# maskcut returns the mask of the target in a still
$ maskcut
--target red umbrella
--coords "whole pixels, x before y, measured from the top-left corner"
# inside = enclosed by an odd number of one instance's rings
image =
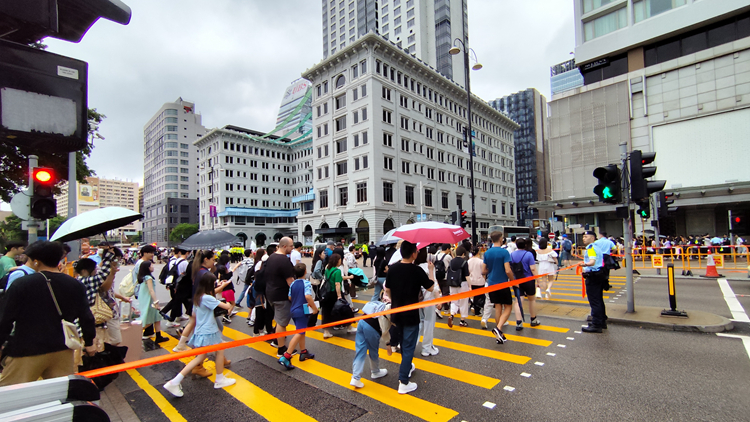
[[[392,235],[413,243],[417,243],[425,245],[433,243],[457,243],[469,237],[469,233],[459,226],[446,224],[437,222],[420,222],[399,227]]]

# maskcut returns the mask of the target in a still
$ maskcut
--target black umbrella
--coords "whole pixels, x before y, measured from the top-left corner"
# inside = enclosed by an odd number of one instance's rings
[[[178,248],[186,250],[213,249],[223,247],[239,241],[237,237],[228,232],[221,230],[207,230],[194,234],[184,241]]]

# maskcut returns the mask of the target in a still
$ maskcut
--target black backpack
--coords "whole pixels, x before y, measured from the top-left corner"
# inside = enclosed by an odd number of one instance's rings
[[[178,266],[182,262],[186,260],[182,258],[178,258],[180,259],[176,259],[174,263],[168,271],[166,276],[164,280],[162,280],[162,284],[169,285],[176,285],[180,282],[180,278]],[[169,267],[169,263],[163,267],[165,268]],[[164,269],[161,270],[164,272]]]
[[[161,284],[164,285],[166,284],[166,279],[169,274],[169,261],[165,264],[161,270],[159,275],[158,278]]]
[[[453,261],[451,261],[451,265],[448,266],[447,273],[447,277],[446,279],[450,287],[461,287],[462,280],[463,266],[464,264],[462,258],[454,258],[454,260],[461,259],[462,262],[458,269],[456,270],[453,269]]]
[[[7,301],[7,296],[6,292],[9,279],[10,275],[18,271],[24,272],[24,275],[30,275],[21,267],[17,269],[9,272],[3,276],[0,280],[0,317],[2,317]]]
[[[255,274],[255,262],[247,271],[245,276],[244,283],[249,285],[253,283],[253,281]]]
[[[265,261],[262,261],[260,268],[256,271],[254,271],[254,288],[256,293],[261,294],[265,294],[266,284],[265,276],[264,271],[265,273]]]
[[[435,272],[435,276],[437,280],[444,280],[446,277],[446,266],[444,261],[445,253],[444,254],[443,252],[442,257],[439,258],[438,259],[436,255],[436,260],[434,264]]]
[[[525,251],[524,250],[525,254],[521,255],[521,260],[518,262],[511,260],[510,266],[516,280],[517,279],[521,279],[526,277],[525,272],[525,270],[523,264],[523,257],[524,259],[526,253],[530,253],[531,252]]]

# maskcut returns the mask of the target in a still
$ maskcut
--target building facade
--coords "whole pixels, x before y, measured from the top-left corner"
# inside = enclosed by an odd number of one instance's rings
[[[397,46],[430,65],[447,78],[463,85],[465,76],[463,64],[453,61],[448,52],[452,45],[454,39],[458,38],[468,45],[468,23],[467,0],[331,0],[322,2],[323,44],[324,59],[343,49],[371,31],[382,35]]]
[[[457,207],[471,212],[468,146],[463,140],[463,131],[467,123],[466,94],[464,89],[382,36],[370,32],[302,74],[313,86],[313,192],[306,198],[314,203],[312,211],[298,215],[299,233],[312,233],[316,239],[356,237],[358,242],[376,240],[392,228],[423,219],[444,222]],[[477,232],[486,237],[490,225],[516,225],[515,169],[513,132],[519,128],[516,123],[477,97],[472,97],[472,107],[476,149],[474,162]]]
[[[172,246],[169,240],[169,234],[174,227],[182,223],[196,224],[198,220],[198,159],[196,149],[192,144],[198,138],[206,134],[206,129],[202,126],[200,114],[195,114],[195,104],[179,98],[174,102],[164,104],[144,126],[144,157],[143,224],[143,242],[151,244],[155,243],[160,247]]]
[[[576,88],[583,86],[583,77],[575,63],[575,59],[572,59],[556,65],[550,68],[550,82],[551,92],[553,95]]]
[[[310,88],[310,82],[303,79],[298,79],[291,84],[285,91],[279,110],[277,118],[277,126],[275,130],[277,135],[289,140],[296,140],[309,137],[312,131],[312,122]]]
[[[530,204],[549,197],[550,183],[548,156],[546,152],[548,147],[547,112],[547,100],[540,92],[533,88],[529,89],[500,98],[489,102],[490,106],[504,113],[521,126],[514,132],[517,215],[518,226],[532,227],[534,219],[547,219],[551,213],[533,208]]]
[[[114,179],[106,179],[94,177],[86,177],[87,183],[76,183],[77,190],[76,195],[76,215],[80,215],[88,211],[108,207],[120,207],[140,212],[138,200],[139,183]],[[61,193],[55,196],[57,203],[57,214],[64,217],[68,216],[68,184],[66,181],[61,187]],[[111,234],[121,236],[134,235],[141,230],[141,220],[112,231]]]
[[[596,167],[620,162],[619,144],[624,144],[628,150],[656,151],[657,180],[666,180],[666,190],[675,192],[677,213],[659,218],[662,234],[723,234],[728,232],[728,214],[748,213],[750,202],[750,176],[743,161],[750,145],[745,139],[750,119],[750,1],[729,0],[716,2],[692,0],[654,1],[614,0],[573,1],[576,19],[576,60],[584,79],[584,86],[554,95],[550,104],[552,200],[537,205],[553,209],[570,224],[595,224],[614,234],[622,233],[622,222],[614,217],[614,206],[599,206],[591,190],[597,182],[591,174]],[[635,233],[650,229],[649,222],[636,219]]]
[[[236,235],[243,243],[245,247],[266,245],[285,236],[302,239],[297,223],[298,205],[293,198],[308,194],[312,187],[312,143],[310,138],[294,141],[235,126],[226,126],[220,129],[214,129],[193,143],[198,150],[199,164],[199,194],[200,230],[221,229]],[[312,238],[308,236],[307,244],[312,244]]]

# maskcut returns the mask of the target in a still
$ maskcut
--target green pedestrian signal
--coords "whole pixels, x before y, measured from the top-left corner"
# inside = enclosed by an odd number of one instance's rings
[[[616,204],[621,202],[621,178],[619,169],[615,164],[602,167],[596,168],[592,175],[598,179],[598,185],[592,190],[599,198],[599,202]]]

